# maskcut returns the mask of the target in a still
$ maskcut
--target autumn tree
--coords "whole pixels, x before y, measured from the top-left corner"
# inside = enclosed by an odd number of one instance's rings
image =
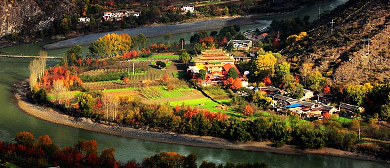
[[[327,85],[326,85],[323,90],[323,93],[326,94],[330,94],[331,90],[329,86]]]
[[[225,87],[229,88],[233,90],[237,90],[242,87],[242,83],[240,79],[238,78],[234,79],[231,77],[227,79],[224,82]]]
[[[101,160],[101,164],[103,167],[118,168],[119,166],[115,159],[115,155],[114,153],[115,149],[113,148],[109,148],[107,149],[103,149],[99,158]]]
[[[131,37],[127,34],[117,34],[113,33],[111,34],[106,34],[105,36],[101,37],[97,40],[92,43],[89,49],[90,49],[91,54],[100,56],[109,57],[116,56],[124,53],[130,49],[132,45],[132,41]],[[99,54],[104,54],[102,55]]]
[[[92,117],[93,114],[94,100],[91,94],[85,93],[81,93],[77,98],[77,102],[79,109],[85,116]]]
[[[34,138],[33,134],[29,133],[31,132],[24,131],[22,132],[21,132],[17,134],[16,133],[15,140],[17,143],[18,144],[25,145],[23,146],[33,147],[34,143]]]
[[[254,111],[252,107],[249,105],[245,105],[245,107],[243,111],[242,112],[244,115],[249,116],[253,116]]]
[[[269,76],[265,76],[267,77],[264,77],[262,81],[266,86],[270,86],[272,83],[272,82]]]
[[[256,69],[254,73],[255,73],[255,75],[262,77],[269,76],[273,76],[275,70],[274,67],[277,61],[277,58],[270,52],[268,52],[263,55],[258,55],[255,61],[254,61]]]
[[[46,62],[47,52],[43,51],[40,51],[39,56],[39,58],[37,59],[32,60],[29,64],[30,75],[29,78],[29,83],[31,91],[37,91],[38,87],[37,84],[41,77],[44,76],[46,66]]]
[[[68,89],[66,88],[64,84],[64,80],[55,80],[54,82],[53,80],[52,88],[51,92],[55,94],[56,98],[56,99],[58,102],[58,98],[60,94],[67,92]]]

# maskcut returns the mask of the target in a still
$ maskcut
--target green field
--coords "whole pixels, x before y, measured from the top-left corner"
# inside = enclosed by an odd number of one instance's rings
[[[150,87],[140,88],[140,90],[141,92],[144,97],[150,100],[167,98],[178,97],[179,97],[194,93],[199,91],[194,89],[187,86],[183,86],[172,90],[168,90],[166,86],[152,86]]]
[[[188,100],[176,101],[170,102],[170,105],[174,106],[178,105],[180,106],[184,104],[186,106],[197,107],[201,107],[201,108],[211,112],[219,112],[227,114],[231,116],[241,117],[245,117],[243,118],[247,117],[238,113],[231,112],[231,108],[228,109],[230,110],[224,110],[217,107],[221,104],[219,104],[215,102],[210,99],[205,97],[205,98],[192,99]],[[223,103],[225,102],[229,102],[230,100],[231,99],[227,99],[223,100],[218,100]]]
[[[353,120],[348,118],[342,117],[337,117],[337,121],[339,121],[341,123],[349,123]]]
[[[142,60],[142,61],[146,60],[161,59],[179,59],[179,55],[151,55],[153,56],[142,58],[137,58],[133,60]]]

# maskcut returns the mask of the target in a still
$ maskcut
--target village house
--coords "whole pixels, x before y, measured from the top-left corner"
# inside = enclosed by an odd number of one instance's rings
[[[355,117],[360,113],[364,112],[364,108],[358,106],[345,103],[341,103],[339,106],[340,115],[344,117],[353,118]],[[343,113],[340,112],[342,111]]]
[[[204,70],[206,71],[206,75],[205,84],[203,85],[216,84],[222,84],[222,80],[225,80],[227,75],[230,68],[234,68],[240,76],[242,76],[241,75],[234,63],[235,61],[233,57],[228,53],[225,52],[221,49],[214,49],[210,50],[206,50],[201,53],[201,55],[194,59],[193,64],[188,67],[187,71],[192,78],[198,78],[200,70]]]
[[[322,119],[326,114],[332,115],[338,113],[338,109],[332,106],[317,104],[305,101],[303,101],[291,98],[287,96],[284,96],[280,94],[276,94],[272,96],[274,103],[273,103],[275,108],[276,106],[276,110],[283,114],[286,112],[291,112],[297,114],[301,117],[305,119],[310,120]]]
[[[80,17],[78,20],[79,23],[89,23],[90,22],[90,18],[86,17]]]
[[[308,100],[314,97],[314,92],[312,91],[307,89],[303,89],[303,97],[299,99],[302,100]]]
[[[230,40],[227,44],[229,45],[231,42],[233,45],[234,50],[249,50],[252,46],[252,41],[250,40]]]
[[[134,16],[135,17],[139,17],[140,14],[137,12],[131,12],[124,10],[120,10],[118,11],[108,12],[104,12],[103,19],[106,21],[119,21],[123,20],[124,17]]]
[[[180,8],[182,12],[186,12],[187,13],[188,12],[193,13],[195,9],[195,6],[191,4],[186,4],[188,5],[184,5]]]

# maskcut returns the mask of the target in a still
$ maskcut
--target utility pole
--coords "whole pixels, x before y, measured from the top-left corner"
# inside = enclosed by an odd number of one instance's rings
[[[368,56],[370,52],[370,39],[369,38],[365,38],[363,41],[363,52],[362,57]]]
[[[320,21],[321,17],[321,7],[319,5],[318,12],[319,12],[318,14],[318,18]]]
[[[330,23],[331,25],[331,34],[333,34],[334,25],[335,23],[333,19],[332,19]]]

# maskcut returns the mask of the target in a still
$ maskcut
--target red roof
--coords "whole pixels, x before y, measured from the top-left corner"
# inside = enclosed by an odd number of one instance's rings
[[[236,66],[234,64],[228,63],[229,64],[225,64],[223,67],[224,69],[223,74],[226,75],[227,75],[229,70],[230,70],[230,68],[234,67],[236,70],[239,76],[240,74],[240,73]]]

